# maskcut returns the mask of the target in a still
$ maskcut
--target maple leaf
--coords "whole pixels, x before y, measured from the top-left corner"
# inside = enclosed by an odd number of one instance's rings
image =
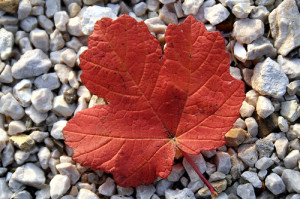
[[[104,18],[96,23],[94,30],[88,41],[88,50],[84,51],[80,57],[81,77],[83,83],[92,93],[104,98],[111,104],[107,105],[100,105],[78,112],[74,118],[69,121],[63,131],[66,144],[74,149],[73,160],[84,166],[89,166],[95,170],[102,170],[112,173],[117,184],[125,187],[151,183],[159,176],[165,179],[171,172],[176,149],[182,150],[183,154],[199,154],[201,150],[210,150],[215,149],[225,144],[224,134],[232,128],[232,124],[239,116],[239,109],[245,96],[243,82],[232,77],[229,71],[229,55],[225,51],[225,44],[224,40],[219,32],[207,32],[203,23],[190,16],[182,23],[178,25],[169,25],[165,33],[166,47],[163,54],[160,44],[150,32],[144,22],[138,22],[126,14],[113,21],[108,18]]]

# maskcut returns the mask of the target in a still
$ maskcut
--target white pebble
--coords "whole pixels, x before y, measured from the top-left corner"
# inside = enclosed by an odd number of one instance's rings
[[[274,112],[274,108],[270,99],[263,96],[259,96],[257,101],[256,110],[258,115],[262,118],[266,118]]]
[[[293,170],[289,169],[285,169],[284,171],[283,169],[282,175],[281,177],[285,184],[288,192],[295,192],[300,193],[300,172],[298,171]]]
[[[57,51],[61,49],[65,46],[65,42],[61,33],[57,28],[56,30],[51,33],[50,36],[50,50],[53,51]]]
[[[69,19],[69,17],[66,11],[58,11],[60,12],[56,12],[54,15],[54,21],[56,28],[60,31],[66,31],[66,25]]]
[[[37,27],[37,25],[38,21],[36,17],[28,16],[30,17],[28,17],[24,19],[20,22],[20,26],[24,31],[29,32],[35,28]]]
[[[33,105],[35,109],[41,113],[45,113],[52,109],[52,106],[53,94],[50,89],[45,88],[41,88],[41,89],[34,90],[32,93],[31,98],[32,105]]]
[[[256,199],[256,198],[253,186],[249,183],[241,185],[240,184],[237,188],[237,195],[244,199]]]
[[[266,177],[265,182],[266,187],[275,195],[277,195],[283,193],[285,191],[286,187],[282,179],[281,178],[281,177],[274,173],[272,173]]]
[[[1,28],[0,31],[0,58],[3,60],[5,60],[9,58],[12,52],[12,50],[14,42],[14,38],[13,33],[12,33],[8,31],[4,28]]]
[[[20,39],[19,43],[19,47],[20,47],[22,53],[24,54],[25,52],[33,49],[31,45],[31,43],[28,37],[23,37],[25,38]]]
[[[144,15],[146,12],[147,8],[147,4],[145,2],[141,2],[139,3],[135,5],[134,4],[133,10],[137,17],[138,15],[138,17]]]
[[[221,4],[220,3],[210,7],[205,7],[204,10],[204,15],[206,20],[210,22],[210,24],[215,25],[216,25],[226,20],[230,14],[228,10]]]
[[[243,144],[238,147],[238,157],[247,165],[251,167],[253,167],[256,162],[257,162],[258,158],[258,153],[256,149],[256,145],[254,144]]]
[[[30,154],[29,152],[25,152],[21,150],[17,150],[15,154],[14,153],[14,158],[17,164],[20,165],[21,165],[29,158]]]
[[[30,1],[31,0],[21,0],[18,7],[18,19],[20,20],[24,19],[29,16],[29,15],[31,12],[32,7]]]
[[[72,17],[74,18],[70,18],[67,24],[67,30],[70,35],[77,36],[82,36],[84,35],[82,31],[81,22],[81,18],[79,17]]]
[[[76,54],[74,50],[72,49],[67,49],[63,51],[60,56],[61,63],[63,63],[70,67],[74,67],[76,60]]]
[[[115,193],[116,189],[116,186],[113,179],[108,177],[105,182],[101,185],[100,186],[98,189],[98,190],[101,195],[107,196],[111,196]]]
[[[66,120],[61,120],[59,121],[54,123],[53,126],[52,130],[51,131],[51,136],[55,138],[56,139],[64,139],[64,137],[62,131],[65,126],[66,126],[67,122]]]
[[[291,122],[293,122],[299,118],[300,114],[300,108],[296,100],[290,100],[292,101],[287,101],[281,102],[281,107],[280,114],[284,117]]]
[[[185,15],[196,15],[200,7],[203,3],[203,0],[185,0],[182,5],[182,10],[183,10]]]
[[[25,111],[25,112],[31,119],[34,123],[39,124],[44,121],[45,121],[48,115],[47,113],[41,113],[38,111],[31,105],[31,106],[26,108]]]
[[[77,196],[77,199],[99,199],[99,198],[96,194],[91,191],[87,189],[80,189],[80,190]]]
[[[247,19],[241,19],[236,21],[233,26],[233,30],[232,35],[238,42],[243,43],[249,44],[253,41],[262,36],[264,32],[264,25],[262,21],[257,19],[251,19],[245,18]]]
[[[260,158],[255,164],[255,167],[260,170],[266,170],[271,166],[274,164],[274,163],[271,158],[265,157]]]
[[[192,182],[198,181],[200,178],[193,168],[192,167],[185,158],[184,158],[182,163],[189,177]],[[197,166],[201,173],[204,173],[206,169],[206,164],[204,159],[202,155],[203,154],[198,154],[200,155],[190,155],[190,157],[195,164]]]
[[[54,66],[54,70],[55,70],[58,77],[62,83],[68,83],[69,72],[70,73],[72,71],[71,68],[63,64],[57,64]]]
[[[167,24],[178,24],[178,19],[175,13],[171,12],[165,4],[159,12],[159,18]]]
[[[52,111],[59,116],[67,117],[71,116],[74,112],[76,108],[76,106],[73,102],[73,104],[68,104],[65,100],[63,95],[61,95],[54,97],[53,104],[53,106]]]
[[[48,132],[36,131],[32,131],[34,132],[30,133],[30,137],[36,141],[37,142],[41,142],[50,135],[49,134]]]
[[[251,117],[251,116],[253,113],[255,109],[255,107],[249,104],[245,101],[243,101],[242,105],[239,111],[242,117],[246,118],[247,117]]]
[[[300,154],[299,150],[293,150],[283,159],[284,165],[287,169],[292,169],[298,166],[298,162],[300,159]]]
[[[60,161],[61,163],[56,165],[56,169],[58,170],[60,174],[66,175],[70,178],[71,182],[72,186],[73,185],[79,180],[80,176],[80,174],[76,167],[76,166],[71,163],[67,162],[64,162]]]
[[[252,187],[258,188],[262,188],[262,183],[258,177],[257,173],[249,171],[246,171],[240,176],[249,182],[254,186]]]
[[[156,190],[154,186],[152,185],[154,184],[149,184],[151,185],[140,185],[136,187],[136,198],[143,199],[150,199],[153,194],[154,194]]]
[[[21,119],[24,115],[24,111],[20,104],[18,102],[13,96],[11,93],[8,93],[4,95],[0,98],[0,113],[5,114],[3,115],[9,116],[15,120],[17,120]]]
[[[46,15],[48,18],[52,18],[56,12],[57,12],[61,10],[61,0],[46,0]]]
[[[58,77],[56,73],[47,73],[38,77],[34,80],[34,84],[38,89],[42,88],[46,88],[52,90],[59,88],[60,84]]]
[[[51,156],[49,149],[46,147],[41,147],[37,155],[39,160],[39,162],[41,166],[43,169],[47,169],[48,167],[48,162],[50,158],[50,154]]]
[[[25,122],[20,121],[13,121],[9,123],[8,128],[8,134],[11,135],[15,135],[23,132],[26,131],[26,127],[24,123]]]
[[[52,33],[54,25],[55,24],[51,21],[53,20],[51,20],[44,15],[40,15],[39,17],[38,15],[38,21],[40,26],[47,31],[48,34]]]
[[[217,171],[220,172],[225,173],[223,174],[228,174],[230,171],[231,166],[231,162],[230,155],[228,153],[224,152],[222,152],[218,151],[216,154],[215,159],[215,163],[217,167]]]
[[[285,158],[288,147],[288,143],[289,143],[288,139],[286,137],[282,137],[278,139],[277,139],[274,144],[277,154],[277,155],[280,159],[284,159]]]
[[[56,199],[60,198],[62,196],[67,192],[70,187],[70,180],[68,176],[64,175],[55,175],[50,182],[50,192],[51,198]]]
[[[69,4],[67,8],[68,8],[68,11],[71,18],[75,17],[79,12],[80,12],[81,8],[78,4],[74,2],[74,3]]]

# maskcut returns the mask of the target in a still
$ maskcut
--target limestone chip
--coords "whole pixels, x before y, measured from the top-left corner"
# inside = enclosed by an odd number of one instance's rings
[[[210,7],[205,7],[204,10],[204,15],[205,19],[209,21],[211,25],[216,25],[222,22],[227,19],[230,14],[228,10],[221,4],[220,3]]]
[[[0,9],[5,11],[9,13],[13,13],[17,12],[18,6],[20,0],[1,0],[0,3]]]
[[[0,31],[0,58],[3,60],[5,60],[9,58],[12,52],[12,48],[14,43],[14,37],[12,33],[8,31],[4,28],[1,28]]]
[[[297,6],[295,0],[285,0],[275,9],[271,12],[268,18],[269,20],[271,33],[274,40],[274,46],[278,49],[278,53],[285,56],[292,50],[300,45],[300,20],[296,20],[300,18],[300,14]]]
[[[225,134],[226,144],[227,146],[231,146],[235,147],[238,146],[245,140],[247,133],[246,131],[240,128],[234,128],[232,129]]]

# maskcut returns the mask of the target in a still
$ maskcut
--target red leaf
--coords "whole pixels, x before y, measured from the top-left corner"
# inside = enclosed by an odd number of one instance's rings
[[[86,87],[93,93],[105,98],[110,104],[105,106],[100,105],[78,112],[74,118],[69,121],[63,132],[66,139],[66,144],[74,149],[73,159],[83,165],[88,166],[95,170],[102,170],[113,173],[116,182],[122,186],[136,186],[142,183],[147,184],[152,183],[158,176],[165,178],[170,174],[175,154],[176,147],[189,154],[199,154],[201,150],[210,150],[215,149],[225,144],[224,134],[231,128],[233,123],[239,117],[239,109],[244,98],[244,82],[234,79],[229,73],[229,55],[225,51],[225,44],[224,40],[219,32],[207,32],[203,23],[197,21],[192,15],[179,25],[169,25],[165,35],[167,44],[163,56],[160,44],[150,33],[144,22],[137,22],[126,14],[113,21],[107,17],[96,23],[93,35],[89,38],[88,49],[80,57],[82,72],[81,78]]]

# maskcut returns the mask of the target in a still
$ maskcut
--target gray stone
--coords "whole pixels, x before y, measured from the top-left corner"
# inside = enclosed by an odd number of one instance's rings
[[[255,164],[255,167],[260,170],[265,170],[267,169],[274,164],[274,163],[271,158],[265,157],[260,158]]]
[[[210,24],[215,25],[216,25],[226,20],[230,14],[228,10],[221,4],[220,3],[210,7],[205,7],[204,10],[204,15],[206,20],[210,22]]]
[[[48,35],[49,34],[53,31],[54,23],[51,21],[53,20],[51,20],[44,15],[40,15],[39,17],[38,15],[38,21],[40,26],[47,31]]]
[[[5,167],[13,163],[14,159],[14,146],[10,143],[8,143],[2,152],[2,158],[1,156],[2,166]]]
[[[156,190],[154,186],[151,184],[149,185],[140,185],[136,187],[136,198],[139,199],[150,199],[153,194],[154,194]]]
[[[45,88],[41,88],[33,91],[31,96],[31,100],[32,104],[37,111],[41,113],[46,113],[53,108],[52,107],[53,94],[50,89]]]
[[[258,154],[256,149],[256,145],[254,144],[242,144],[244,145],[240,145],[238,149],[238,157],[247,165],[251,167],[253,167],[256,162],[258,159]]]
[[[276,57],[277,53],[277,51],[272,44],[268,39],[264,37],[261,37],[255,40],[251,43],[247,45],[247,59],[249,60],[253,60],[258,59],[264,56],[273,58]]]
[[[183,10],[185,15],[196,15],[200,7],[203,3],[203,0],[185,0],[182,4],[182,10]]]
[[[206,169],[206,166],[205,161],[202,155],[200,154],[198,155],[190,155],[190,157],[195,164],[197,166],[201,173],[204,173]],[[192,167],[184,157],[183,161],[183,165],[190,178],[191,181],[193,182],[198,180],[201,178],[198,175]]]
[[[3,60],[5,60],[9,58],[12,52],[12,50],[14,42],[14,38],[13,33],[12,33],[8,31],[4,28],[1,28],[0,31],[0,58]]]
[[[7,199],[11,197],[13,193],[9,188],[7,185],[6,180],[5,178],[0,178],[0,199]]]
[[[300,14],[296,4],[296,0],[285,0],[275,9],[269,14],[269,20],[271,33],[274,40],[274,46],[278,49],[278,53],[285,56],[292,50],[300,45],[300,20],[294,20],[300,18]]]
[[[38,77],[34,80],[34,84],[38,89],[43,88],[47,88],[51,90],[53,90],[59,88],[60,84],[58,77],[56,73],[47,73]]]
[[[266,187],[275,195],[277,195],[283,193],[285,191],[286,187],[283,181],[280,176],[274,173],[272,173],[266,177],[265,182]]]
[[[57,12],[61,10],[61,0],[46,0],[46,15],[48,18],[52,18],[56,12]]]
[[[51,198],[56,199],[60,198],[61,197],[67,192],[70,187],[70,180],[68,176],[64,175],[55,175],[50,182],[50,194]]]
[[[68,162],[64,162],[60,161],[61,163],[56,165],[56,169],[58,170],[60,174],[66,175],[70,178],[71,182],[72,186],[73,185],[79,180],[80,176],[80,174],[75,165],[72,164]],[[107,184],[112,183],[109,181],[107,181]],[[108,185],[103,186],[105,187]],[[104,193],[103,195],[105,195]]]
[[[32,8],[30,1],[31,0],[21,0],[19,4],[18,11],[18,19],[21,20],[26,19],[24,18],[28,17],[31,12]]]
[[[289,192],[293,192],[300,193],[300,172],[298,171],[293,170],[289,169],[285,169],[283,172],[281,177],[285,184],[287,189]]]
[[[79,192],[76,199],[99,199],[99,197],[93,192],[87,189],[83,189],[82,187]]]
[[[292,169],[298,166],[298,162],[300,159],[300,154],[299,150],[293,150],[283,159],[284,163],[284,166],[288,169]]]
[[[185,171],[183,165],[180,163],[176,164],[172,166],[172,171],[167,178],[167,180],[171,182],[175,182],[179,181],[179,180],[184,173]]]
[[[300,109],[299,105],[296,100],[290,100],[292,101],[287,101],[281,102],[281,107],[280,114],[284,117],[291,122],[293,122],[297,120],[299,118],[300,114]]]
[[[62,33],[57,29],[54,30],[56,31],[53,31],[50,35],[50,50],[52,51],[56,51],[62,49],[65,45],[65,41],[64,41]]]
[[[40,164],[43,169],[47,169],[48,167],[48,162],[49,160],[51,155],[49,149],[46,147],[41,147],[37,155],[39,160],[39,162]]]
[[[284,159],[285,156],[287,151],[289,142],[287,138],[286,137],[282,137],[278,139],[277,139],[274,144],[277,154],[277,155],[280,159]]]
[[[38,21],[36,17],[28,16],[30,17],[28,17],[24,19],[20,22],[20,26],[24,31],[29,32],[35,28],[37,27]]]
[[[25,112],[31,119],[34,123],[39,124],[44,121],[45,121],[48,115],[47,113],[42,113],[38,112],[31,104],[31,106],[26,108],[25,111]]]
[[[195,199],[194,193],[189,189],[187,188],[182,189],[184,190],[177,190],[179,189],[173,190],[170,189],[166,190],[165,195],[166,199],[180,199],[178,198],[183,199]]]
[[[249,44],[263,35],[264,31],[264,25],[262,21],[257,19],[251,19],[245,18],[247,19],[241,19],[235,22],[233,26],[233,30],[232,35],[238,42],[243,43]]]
[[[217,167],[217,171],[220,172],[225,173],[223,174],[228,174],[230,172],[231,164],[230,155],[228,153],[224,152],[218,151],[215,157],[215,163]]]
[[[262,95],[267,95],[275,98],[279,98],[283,96],[286,92],[286,86],[288,85],[289,81],[287,77],[281,69],[278,63],[269,58],[268,58],[263,62],[259,63],[255,66],[253,75],[251,79],[251,82],[253,89],[260,93]]]
[[[42,171],[39,167],[32,163],[28,163],[24,165],[19,167],[18,167],[11,177],[10,181],[15,181],[22,184],[35,187],[36,188],[41,188],[42,186],[45,182],[45,176],[43,170]]]
[[[42,74],[47,72],[50,68],[51,66],[51,62],[46,54],[44,53],[39,49],[34,49],[36,50],[30,50],[26,52],[21,57],[13,66],[12,69],[12,73],[14,77],[14,78],[19,79],[38,76]]]
[[[11,93],[8,93],[6,94],[0,98],[0,113],[5,114],[3,115],[9,116],[15,120],[17,120],[21,119],[24,115],[25,114],[23,109],[16,99],[15,99]]]
[[[292,79],[300,77],[300,59],[298,58],[291,59],[284,57],[281,55],[279,55],[277,59],[278,62],[283,71],[288,77]]]
[[[259,156],[260,158],[265,157],[270,157],[273,152],[274,148],[274,146],[273,142],[264,138],[265,139],[261,139],[257,140],[255,144],[256,144],[256,148],[259,153]]]
[[[18,134],[20,135],[11,136],[10,138],[10,142],[11,142],[17,147],[23,151],[28,152],[34,145],[35,147],[35,143],[34,141],[29,135],[23,134]]]
[[[244,199],[256,199],[256,198],[253,186],[249,183],[241,185],[240,184],[237,188],[237,195]]]
[[[240,176],[249,182],[254,186],[252,187],[258,188],[262,188],[262,183],[258,177],[257,173],[249,171],[247,171],[245,172]]]

